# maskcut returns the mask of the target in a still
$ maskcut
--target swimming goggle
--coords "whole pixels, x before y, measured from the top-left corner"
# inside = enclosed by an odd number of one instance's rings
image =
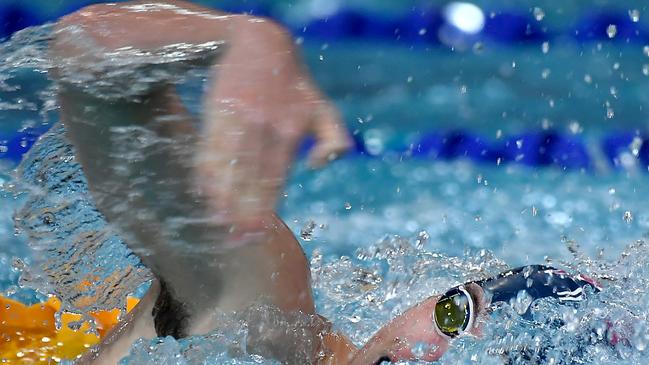
[[[455,337],[473,326],[475,307],[475,303],[471,295],[463,286],[459,286],[448,291],[439,298],[435,306],[433,317],[438,329],[444,334],[449,337]]]

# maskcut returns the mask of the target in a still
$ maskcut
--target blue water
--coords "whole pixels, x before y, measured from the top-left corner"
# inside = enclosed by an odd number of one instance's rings
[[[605,280],[609,288],[575,309],[550,302],[535,303],[536,324],[521,319],[510,306],[497,310],[482,339],[461,338],[442,361],[453,363],[502,363],[497,351],[509,352],[512,363],[526,363],[520,348],[546,352],[544,363],[616,363],[645,364],[649,323],[647,319],[647,247],[638,242],[649,236],[649,215],[645,200],[649,193],[649,176],[639,164],[622,169],[612,167],[601,151],[601,139],[616,130],[646,132],[648,103],[643,45],[551,43],[547,54],[539,45],[516,48],[488,45],[457,52],[436,48],[356,43],[307,43],[305,57],[317,81],[342,110],[350,131],[381,152],[417,139],[424,132],[460,127],[491,138],[550,128],[582,140],[593,159],[594,169],[565,171],[555,166],[532,167],[521,164],[478,163],[464,157],[451,160],[403,159],[398,155],[383,154],[379,157],[352,155],[316,172],[307,168],[298,160],[277,210],[299,239],[310,259],[318,310],[360,345],[388,320],[423,298],[462,282],[491,275],[514,265],[549,262],[573,272],[584,272]],[[236,322],[224,317],[224,328],[211,335],[178,341],[167,339],[137,344],[128,364],[264,363],[253,355],[231,358],[233,344],[240,344],[247,331]],[[0,169],[0,289],[26,301],[35,299],[32,292],[20,286],[20,257],[37,276],[41,270],[39,254],[28,248],[25,235],[14,235],[13,213],[28,197],[21,191],[21,181],[11,177],[12,164]],[[55,123],[56,118],[44,74],[25,67],[19,70],[6,64],[2,71],[19,90],[2,89],[1,131],[14,132],[24,127]],[[601,326],[607,319],[632,335],[631,344],[611,346],[601,343]],[[196,112],[200,77],[186,85],[184,98]],[[38,276],[27,283],[45,290],[48,284]],[[16,43],[15,48],[23,51],[25,44]],[[567,325],[554,326],[558,318]]]

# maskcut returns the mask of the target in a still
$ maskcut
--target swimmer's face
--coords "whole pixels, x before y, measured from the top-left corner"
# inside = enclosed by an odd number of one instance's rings
[[[392,362],[406,360],[434,361],[439,359],[448,349],[451,337],[443,332],[437,323],[434,314],[441,296],[435,296],[425,300],[394,319],[380,330],[359,353],[359,357],[364,359],[361,363],[378,364],[380,359],[388,359]],[[473,300],[474,304],[469,324],[466,328],[457,328],[460,335],[466,333],[479,336],[482,316],[486,307],[483,290],[477,284],[468,284],[463,287]]]

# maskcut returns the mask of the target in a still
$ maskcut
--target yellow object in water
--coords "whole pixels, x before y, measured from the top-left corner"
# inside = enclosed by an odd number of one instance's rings
[[[62,312],[61,317],[62,327],[58,331],[55,326],[55,314],[60,308],[60,301],[53,297],[42,303],[27,306],[14,300],[0,297],[0,364],[33,365],[41,365],[58,363],[62,360],[73,360],[99,341],[119,320],[119,310],[94,312],[90,315],[95,319],[96,327],[99,336],[89,332],[90,324],[86,322],[82,323],[78,330],[71,329],[68,325],[82,320],[82,316],[77,314]],[[135,298],[127,298],[127,310],[130,311],[139,301]]]

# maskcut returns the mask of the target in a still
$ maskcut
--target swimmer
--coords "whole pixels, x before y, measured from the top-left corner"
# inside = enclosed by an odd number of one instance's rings
[[[515,270],[492,279],[469,283],[421,302],[387,324],[364,346],[358,350],[345,336],[331,331],[327,320],[316,315],[306,256],[286,225],[272,212],[296,148],[304,135],[313,134],[317,141],[309,160],[316,167],[338,156],[352,145],[335,108],[316,87],[299,59],[292,39],[283,28],[270,20],[253,16],[227,14],[181,1],[163,0],[90,5],[58,21],[51,47],[53,61],[52,78],[58,80],[61,122],[85,174],[91,196],[101,213],[156,276],[153,284],[136,308],[95,348],[78,360],[78,364],[117,364],[136,339],[160,336],[184,337],[208,332],[218,327],[212,311],[239,311],[261,301],[287,314],[301,312],[315,319],[308,323],[296,323],[305,335],[298,341],[287,341],[272,331],[248,335],[249,351],[287,363],[304,363],[368,365],[415,358],[412,348],[415,344],[427,344],[431,350],[419,359],[431,362],[440,358],[454,338],[464,333],[478,334],[488,307],[495,302],[511,300],[522,289],[534,297],[552,296],[567,301],[579,299],[582,285],[596,286],[593,282],[546,267],[534,266]],[[196,67],[208,68],[212,73],[204,98],[201,120],[197,121],[185,108],[175,88],[174,75]]]
[[[54,66],[50,75],[59,84],[60,122],[75,150],[93,200],[99,211],[158,280],[142,303],[155,305],[154,317],[133,322],[124,332],[132,332],[134,337],[183,336],[204,333],[215,327],[209,315],[214,308],[225,310],[244,308],[260,297],[268,298],[269,303],[287,311],[314,312],[305,258],[299,247],[284,238],[289,232],[272,212],[295,150],[305,135],[313,135],[317,141],[308,159],[315,168],[335,158],[351,145],[351,140],[341,122],[338,112],[311,80],[286,29],[271,20],[254,16],[227,14],[182,1],[161,0],[90,5],[57,21],[50,47]],[[203,96],[201,118],[195,118],[184,106],[174,84],[175,75],[200,67],[212,73]],[[120,335],[119,347],[130,338]]]

